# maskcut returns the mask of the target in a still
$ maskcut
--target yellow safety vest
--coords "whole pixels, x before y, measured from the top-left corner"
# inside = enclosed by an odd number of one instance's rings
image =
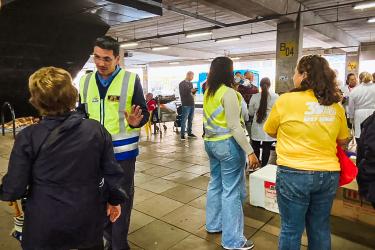
[[[209,141],[218,141],[227,139],[232,137],[230,130],[227,126],[227,122],[225,116],[224,108],[222,105],[222,98],[229,88],[223,84],[216,92],[214,95],[215,96],[207,97],[208,92],[206,89],[204,96],[204,102],[203,106],[204,112],[204,118],[203,116],[205,136],[204,140]]]
[[[100,96],[96,81],[95,73],[89,73],[83,76],[80,81],[80,91],[81,103],[85,105],[86,111],[90,118],[99,121],[108,131],[112,137],[115,156],[117,160],[124,160],[136,157],[139,153],[138,145],[140,129],[138,128],[131,128],[127,122],[124,111],[130,113],[131,109],[135,83],[136,74],[121,69],[112,81],[108,89],[104,99],[100,99]]]

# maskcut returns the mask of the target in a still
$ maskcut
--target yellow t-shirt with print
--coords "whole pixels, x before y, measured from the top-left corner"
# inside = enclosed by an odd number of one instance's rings
[[[344,108],[339,104],[334,104],[330,106],[326,106],[320,105],[312,90],[308,90],[301,92],[293,92],[284,94],[276,101],[264,126],[264,131],[269,134],[273,135],[277,135],[277,144],[276,148],[277,156],[277,164],[301,170],[330,171],[340,171],[340,167],[336,153],[336,143],[337,139],[346,139],[349,135]]]

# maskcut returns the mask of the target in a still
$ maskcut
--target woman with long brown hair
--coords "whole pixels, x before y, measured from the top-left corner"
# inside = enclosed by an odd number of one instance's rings
[[[253,120],[251,130],[251,144],[257,157],[260,158],[260,148],[262,148],[261,167],[267,165],[269,158],[272,145],[277,139],[271,137],[264,132],[263,127],[266,120],[273,105],[277,99],[278,95],[274,93],[269,91],[270,85],[271,87],[271,82],[269,78],[266,77],[261,79],[260,83],[261,93],[256,94],[252,96],[250,100],[249,107],[249,116],[254,117]]]
[[[207,82],[208,87],[204,95],[204,112],[205,148],[210,160],[210,180],[207,192],[206,217],[206,231],[209,233],[218,233],[222,232],[221,245],[226,249],[251,249],[255,246],[251,240],[247,240],[244,234],[244,216],[242,206],[245,156],[247,156],[251,168],[256,168],[258,164],[258,160],[247,140],[244,130],[241,126],[240,117],[240,112],[241,104],[234,89],[231,88],[234,81],[233,72],[233,61],[227,57],[218,57],[213,60],[210,69]]]
[[[297,65],[293,79],[295,89],[289,93],[284,94],[276,101],[264,126],[265,131],[271,136],[277,138],[277,161],[278,167],[276,181],[277,198],[281,219],[281,230],[279,238],[279,250],[295,250],[300,249],[302,235],[306,226],[309,249],[314,250],[331,249],[330,226],[330,212],[339,182],[340,166],[336,153],[336,144],[344,145],[349,137],[344,108],[339,103],[342,98],[336,83],[336,73],[330,68],[326,59],[317,55],[303,56]]]

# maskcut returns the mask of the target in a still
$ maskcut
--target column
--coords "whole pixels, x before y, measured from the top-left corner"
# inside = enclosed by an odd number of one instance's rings
[[[276,93],[284,93],[294,88],[293,79],[294,71],[299,59],[302,55],[303,35],[303,27],[302,18],[298,17],[296,21],[294,22],[281,23],[277,25],[277,37],[276,60],[276,70],[275,89]]]
[[[142,66],[143,76],[142,83],[144,95],[145,94],[149,92],[148,89],[148,66],[146,65],[144,66]]]
[[[350,73],[354,73],[358,78],[359,72],[359,64],[360,54],[359,49],[358,51],[352,52],[348,52],[346,55],[346,61],[345,74],[345,78],[346,80],[346,76]]]

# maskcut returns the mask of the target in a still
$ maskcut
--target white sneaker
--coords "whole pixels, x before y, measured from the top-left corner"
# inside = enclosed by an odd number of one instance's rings
[[[252,249],[254,248],[254,244],[251,240],[247,240],[247,241],[242,247],[234,248],[228,248],[224,247],[225,249],[232,250],[247,250]]]

